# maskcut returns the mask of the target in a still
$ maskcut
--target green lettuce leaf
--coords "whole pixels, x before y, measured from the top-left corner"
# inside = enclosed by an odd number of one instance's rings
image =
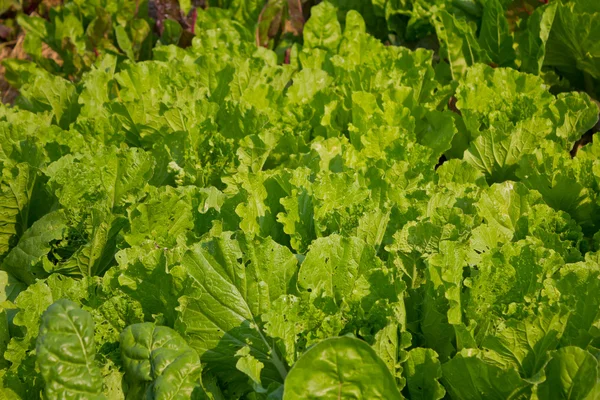
[[[493,364],[485,361],[483,353],[475,349],[464,349],[448,362],[442,365],[443,376],[442,381],[448,392],[453,398],[470,399],[488,399],[525,398],[531,395],[531,385],[521,378],[515,369],[503,369]]]
[[[513,48],[513,38],[510,33],[508,20],[505,15],[505,10],[500,0],[487,0],[483,2],[484,4],[481,25],[478,40],[481,47],[487,54],[493,63],[501,67],[512,66],[516,58],[516,54]]]
[[[225,233],[217,237],[207,239],[192,247],[183,257],[181,263],[186,272],[188,284],[179,300],[178,318],[175,324],[176,329],[185,335],[192,347],[197,350],[203,362],[207,363],[207,369],[235,387],[234,381],[247,379],[236,369],[234,353],[246,345],[250,346],[252,356],[264,364],[261,374],[261,381],[265,387],[274,382],[281,382],[287,373],[287,367],[270,340],[266,336],[259,320],[260,315],[269,311],[274,300],[294,291],[297,269],[297,260],[288,249],[277,244],[271,240],[239,234]]]
[[[554,2],[546,6],[537,8],[529,18],[524,23],[527,25],[517,32],[517,36],[519,55],[521,62],[521,71],[539,75],[542,69],[546,53],[546,45],[555,19],[558,3]]]
[[[442,375],[442,370],[435,351],[429,349],[417,348],[410,351],[406,362],[407,383],[411,399],[426,399],[439,400],[443,398],[446,392],[438,380]]]
[[[571,399],[586,399],[593,398],[595,391],[597,394],[598,378],[598,360],[590,353],[578,347],[564,347],[552,353],[552,358],[548,363],[546,367],[546,381],[542,383],[538,386],[538,395],[542,398],[551,398],[553,397]]]

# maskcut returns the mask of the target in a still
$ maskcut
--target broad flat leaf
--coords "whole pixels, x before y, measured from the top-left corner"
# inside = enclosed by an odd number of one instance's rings
[[[161,42],[167,45],[171,44],[176,45],[178,44],[183,31],[183,29],[180,24],[176,21],[167,18],[164,22],[164,28],[161,38]]]
[[[122,360],[126,378],[132,386],[129,390],[141,397],[159,400],[176,399],[182,400],[191,398],[193,392],[200,389],[202,370],[199,357],[196,351],[192,349],[182,337],[171,328],[155,325],[151,323],[141,323],[128,326],[121,334],[120,340]]]
[[[453,183],[461,185],[471,183],[476,185],[486,187],[484,175],[473,166],[462,160],[453,159],[447,161],[438,168],[436,172],[439,177],[439,184],[449,185]]]
[[[235,208],[235,212],[240,219],[239,228],[247,234],[258,235],[265,237],[269,236],[278,242],[282,241],[283,232],[281,225],[276,222],[276,216],[283,208],[279,199],[285,195],[278,177],[261,171],[255,174],[251,173],[246,174],[240,171],[236,176],[236,188],[231,184],[231,191],[239,191],[236,197],[241,200]]]
[[[48,33],[51,29],[50,23],[45,19],[38,16],[33,16],[22,14],[17,16],[18,23],[27,33],[27,39],[24,44],[24,48],[33,58],[41,57],[42,40],[47,40],[51,37]]]
[[[22,96],[19,101],[20,106],[26,109],[36,112],[50,111],[54,116],[56,124],[65,129],[76,119],[79,112],[78,95],[75,85],[69,81],[57,76],[52,75],[44,71],[37,71],[32,80],[24,83],[20,90]]]
[[[312,194],[312,187],[311,183],[308,179],[310,171],[304,168],[300,169],[296,169],[288,181],[292,187],[289,195],[281,199],[280,201],[285,211],[277,214],[277,221],[283,225],[284,232],[289,235],[292,248],[301,253],[306,251],[310,242],[316,238],[314,215],[314,200]]]
[[[552,358],[546,366],[546,380],[538,386],[538,394],[540,399],[589,399],[594,398],[588,396],[598,384],[598,360],[592,354],[581,348],[569,346],[560,349],[552,353]]]
[[[10,250],[34,221],[34,218],[38,217],[54,202],[43,185],[43,180],[39,171],[33,166],[26,164],[19,164],[10,171],[10,175],[2,178],[0,185],[0,258]]]
[[[399,399],[403,398],[396,386],[395,380],[383,362],[369,345],[360,340],[347,337],[325,339],[307,351],[296,363],[286,378],[283,397],[284,400],[306,399],[330,399],[334,400],[342,398],[378,399]]]
[[[264,2],[261,0],[231,0],[227,6],[232,10],[232,14],[233,18],[241,23],[250,31],[254,31],[256,24]]]
[[[417,142],[434,150],[434,156],[438,158],[448,150],[451,148],[451,144],[456,132],[456,128],[453,120],[449,112],[430,111],[425,114],[425,120],[421,122],[417,128]]]
[[[478,64],[468,70],[466,77],[461,81],[457,90],[457,108],[461,111],[463,120],[472,139],[476,138],[481,132],[491,128],[507,133],[515,129],[514,126],[521,121],[522,126],[533,127],[532,118],[537,116],[546,118],[543,113],[548,109],[555,98],[546,88],[543,79],[508,68],[492,68],[486,65]]]
[[[513,65],[516,58],[515,50],[513,48],[513,40],[509,30],[509,25],[505,15],[505,10],[499,0],[485,0],[484,2],[482,21],[478,39],[481,49],[486,51],[491,61],[501,67]]]
[[[398,386],[400,390],[406,383],[404,378],[400,378],[402,371],[402,369],[398,363],[404,359],[407,352],[402,349],[406,343],[401,342],[403,337],[399,332],[400,324],[395,323],[391,323],[378,332],[375,336],[375,342],[372,346],[378,356],[384,363],[392,374],[398,378],[399,384]]]
[[[442,375],[442,369],[436,353],[432,349],[417,348],[410,351],[405,365],[408,387],[411,399],[420,400],[439,400],[443,398],[446,392],[438,380]]]
[[[515,238],[520,238],[526,235],[539,239],[546,248],[553,249],[563,257],[567,263],[582,261],[581,244],[584,236],[581,227],[570,215],[565,212],[553,209],[545,204],[537,204],[531,208],[527,217],[527,224],[524,220],[519,223],[519,228],[516,232]]]
[[[355,235],[352,225],[356,224],[355,219],[356,215],[354,214],[359,208],[364,210],[369,208],[368,201],[369,192],[364,181],[363,175],[356,173],[351,174],[347,173],[334,173],[327,171],[320,175],[313,186],[314,218],[316,236],[323,236],[330,232],[339,232],[349,235]]]
[[[378,209],[364,214],[360,220],[357,229],[357,237],[369,245],[377,249],[381,246],[390,218],[391,212],[382,209]]]
[[[10,176],[13,175],[13,180],[18,170],[10,170],[9,167],[15,167],[20,164],[29,165],[34,168],[38,168],[42,167],[46,161],[46,155],[42,143],[49,139],[55,131],[62,135],[62,130],[55,126],[48,125],[49,119],[43,117],[41,118],[36,114],[29,112],[19,112],[14,114],[6,116],[6,121],[0,122],[0,159],[4,165],[3,175],[5,180],[10,180]]]
[[[556,16],[546,44],[546,56],[544,60],[544,65],[555,67],[566,72],[583,71],[596,79],[600,79],[600,44],[596,39],[600,33],[600,25],[595,23],[600,13],[599,9],[591,9],[582,4],[582,7],[578,9],[575,1],[564,4],[559,4],[556,12]]]
[[[38,363],[46,384],[45,389],[45,396],[49,399],[81,398],[96,399],[103,399],[102,390],[102,378],[98,367],[95,362],[94,323],[90,314],[80,308],[73,302],[63,299],[52,304],[43,314],[36,349]]]
[[[444,287],[444,296],[447,301],[446,309],[442,308],[438,311],[437,307],[432,307],[431,316],[437,318],[430,318],[428,322],[422,325],[423,334],[429,347],[433,348],[443,360],[447,360],[457,351],[466,345],[457,338],[457,343],[448,343],[448,337],[457,337],[457,332],[463,321],[463,306],[466,301],[466,297],[463,291],[464,280],[463,275],[466,265],[468,254],[466,246],[461,246],[451,241],[445,241],[440,244],[440,252],[434,255],[428,259],[429,274],[433,288],[439,289],[440,285]],[[438,305],[434,297],[432,306]],[[439,316],[444,310],[446,315]]]
[[[43,313],[54,301],[51,291],[44,282],[39,281],[34,284],[30,285],[18,295],[15,301],[15,305],[22,310],[16,314],[13,320],[14,325],[20,327],[23,334],[23,338],[13,337],[10,344],[17,344],[13,342],[22,342],[27,350],[31,340],[36,338],[39,330],[40,322]],[[13,358],[17,354],[12,354],[6,353],[4,358],[16,364],[22,360]]]
[[[357,91],[352,94],[352,123],[360,135],[362,135],[370,129],[383,124],[384,118],[383,112],[379,106],[375,95],[371,93]],[[360,136],[353,137],[353,131],[350,138],[353,145],[358,148],[361,148]]]
[[[307,48],[318,48],[334,52],[336,51],[342,37],[342,33],[340,24],[337,19],[337,10],[329,1],[325,1],[313,7],[311,11],[311,16],[304,27],[304,43]]]
[[[269,337],[276,339],[277,348],[289,365],[293,365],[305,348],[297,340],[304,330],[306,326],[302,313],[305,306],[299,297],[292,295],[283,295],[273,302],[270,311],[262,315],[261,319],[265,324],[265,331]]]
[[[454,398],[473,400],[483,399],[503,400],[521,395],[525,397],[530,390],[528,383],[520,377],[517,371],[513,369],[504,370],[495,365],[486,362],[481,358],[482,353],[475,349],[464,349],[450,361],[442,365],[442,381],[449,395]]]
[[[83,22],[77,12],[76,8],[69,4],[59,10],[55,10],[51,13],[52,23],[54,26],[54,31],[50,37],[45,39],[57,49],[64,50],[62,53],[69,51],[76,53],[84,53],[86,44],[85,40]]]
[[[556,311],[543,306],[538,312],[538,316],[520,320],[509,319],[496,333],[485,338],[481,346],[492,351],[494,355],[488,357],[493,358],[500,364],[517,369],[524,378],[534,379],[548,361],[550,352],[556,348],[567,324],[569,313],[564,309]]]
[[[535,241],[522,240],[514,242],[510,242],[501,247],[483,254],[477,262],[477,273],[469,283],[468,293],[462,294],[464,319],[478,324],[478,336],[480,340],[488,334],[492,335],[503,326],[497,325],[506,318],[504,314],[508,308],[523,309],[520,320],[526,320],[525,306],[532,300],[537,301],[544,293],[544,285],[545,277],[558,272],[564,265],[564,261],[561,256],[552,250],[541,247]],[[551,312],[558,313],[554,308]],[[541,314],[541,304],[539,310]]]
[[[501,184],[495,184],[485,191],[477,203],[476,206],[480,214],[493,229],[501,232],[509,238],[512,238],[517,231],[523,228],[519,225],[522,224],[521,218],[529,213],[534,205],[542,202],[539,192],[528,190],[523,184],[516,182],[505,182]]]
[[[555,17],[558,3],[554,2],[538,8],[530,15],[526,21],[526,27],[517,33],[517,40],[519,44],[519,57],[521,61],[521,71],[538,75],[541,71],[544,62],[546,51],[546,46]]]
[[[451,74],[454,79],[460,79],[466,72],[468,67],[478,62],[486,61],[486,57],[476,39],[473,28],[466,22],[457,18],[451,14],[444,10],[440,10],[434,14],[432,21],[441,44],[441,55],[450,65]]]
[[[584,348],[590,339],[590,334],[594,332],[600,320],[600,301],[595,294],[600,286],[598,278],[600,274],[600,264],[597,253],[587,253],[584,261],[568,264],[561,268],[557,277],[555,286],[562,295],[560,302],[572,312],[568,321],[561,341],[561,345],[576,345]]]
[[[220,236],[206,240],[196,245],[184,255],[181,263],[187,275],[188,285],[180,299],[179,316],[175,327],[184,334],[193,348],[197,350],[208,369],[226,381],[247,380],[235,367],[235,353],[247,344],[250,348],[252,356],[264,364],[260,379],[265,387],[272,382],[281,382],[286,373],[286,367],[270,341],[266,338],[258,318],[262,314],[268,312],[273,301],[293,290],[297,268],[297,260],[288,249],[277,244],[270,239],[255,238],[241,234],[224,233]]]
[[[135,60],[135,56],[134,54],[131,40],[128,35],[124,26],[120,25],[115,27],[115,36],[118,44],[121,49],[126,55],[130,60]]]
[[[83,81],[83,86],[78,100],[82,107],[80,117],[98,117],[100,113],[104,113],[108,110],[104,109],[104,104],[110,101],[110,91],[113,85],[113,79],[115,72],[117,61],[117,57],[110,54],[106,54],[99,65],[93,66],[91,70],[87,72]]]
[[[380,61],[380,58],[385,56],[385,51],[380,41],[376,39],[372,36],[366,33],[365,21],[362,15],[354,10],[350,10],[346,15],[345,25],[342,40],[339,47],[338,55],[344,58],[344,68],[350,69],[350,66],[357,66],[363,64],[367,64]],[[347,2],[340,2],[341,7],[345,6]],[[346,65],[347,62],[351,65]]]
[[[146,318],[150,320],[154,317],[161,316],[166,326],[173,326],[176,316],[175,308],[178,304],[178,300],[182,290],[183,272],[180,268],[173,266],[180,261],[182,250],[176,252],[166,251],[162,248],[156,249],[154,245],[145,247],[139,246],[119,251],[115,256],[118,266],[109,270],[105,276],[106,280],[111,282],[111,286],[117,287],[132,299],[137,300],[142,306]]]
[[[565,211],[581,224],[585,233],[593,230],[595,225],[599,223],[598,205],[595,201],[596,193],[590,186],[591,182],[585,177],[591,172],[587,163],[578,159],[571,159],[569,154],[551,145],[541,147],[533,154],[525,156],[521,159],[517,175],[528,188],[539,191],[547,204],[555,209]]]
[[[531,153],[540,139],[540,135],[550,132],[550,127],[546,120],[534,120],[530,122],[517,124],[514,130],[504,132],[500,129],[492,128],[483,132],[471,145],[464,155],[466,161],[486,174],[488,183],[500,182],[516,179],[516,171],[522,156]]]
[[[47,274],[42,267],[42,259],[47,256],[51,248],[51,242],[63,239],[67,231],[67,220],[63,211],[55,211],[48,214],[37,221],[24,233],[16,247],[12,249],[3,261],[0,268],[10,273],[21,281],[29,284],[35,281],[36,278],[42,278]]]
[[[329,86],[332,82],[332,78],[324,70],[306,68],[293,76],[293,84],[287,92],[288,99],[293,104],[303,104],[307,103],[314,98],[316,94]]]

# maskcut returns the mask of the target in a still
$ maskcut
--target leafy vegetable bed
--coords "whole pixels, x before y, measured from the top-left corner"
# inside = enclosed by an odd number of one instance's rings
[[[571,152],[576,142],[598,123],[598,107],[583,89],[593,96],[598,77],[599,10],[591,1],[555,2],[539,7],[515,31],[506,17],[506,1],[450,2],[417,1],[377,8],[379,0],[352,7],[325,1],[314,7],[307,23],[284,2],[241,2],[237,7],[197,9],[192,20],[164,20],[159,37],[143,19],[122,17],[74,2],[50,13],[50,22],[38,17],[21,17],[31,61],[7,60],[7,79],[21,91],[15,107],[0,107],[0,394],[7,399],[399,399],[598,399],[600,395],[600,140]],[[90,47],[90,37],[104,19],[119,24],[100,46]],[[393,45],[416,43],[434,34],[439,47],[436,51]],[[62,65],[39,56],[43,41],[61,56]],[[467,3],[478,6],[469,16],[462,11]],[[381,34],[399,42],[384,44]]]

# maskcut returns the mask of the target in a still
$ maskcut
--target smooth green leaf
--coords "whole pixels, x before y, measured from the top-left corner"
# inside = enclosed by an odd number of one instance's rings
[[[318,48],[334,52],[336,51],[342,37],[341,26],[337,19],[337,15],[336,8],[329,1],[325,1],[311,9],[311,17],[307,22],[304,28],[304,43],[307,48]]]
[[[94,323],[90,314],[80,308],[72,302],[67,300],[59,300],[50,306],[42,316],[40,329],[36,349],[38,363],[46,384],[45,389],[45,396],[49,399],[75,398],[84,399],[102,399],[102,378],[98,367],[95,362]]]
[[[349,397],[375,399],[398,399],[403,398],[396,386],[394,379],[383,362],[367,344],[357,339],[346,337],[325,339],[307,351],[292,368],[285,381],[283,399],[287,400],[300,399],[337,399]]]
[[[128,326],[120,335],[121,354],[126,377],[132,385],[131,391],[141,397],[159,400],[168,399],[189,399],[201,384],[201,365],[197,352],[190,347],[177,332],[167,327],[157,326],[151,323],[141,323]]]

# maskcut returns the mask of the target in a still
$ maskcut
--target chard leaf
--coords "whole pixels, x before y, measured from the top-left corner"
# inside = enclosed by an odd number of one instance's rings
[[[289,400],[306,398],[315,399],[338,399],[350,396],[373,399],[403,398],[398,389],[393,377],[383,362],[375,353],[372,348],[362,341],[348,337],[339,337],[324,340],[307,351],[295,364],[286,379],[284,389],[283,400]]]
[[[336,12],[336,8],[329,1],[325,1],[311,9],[311,17],[304,26],[304,42],[306,47],[313,48],[318,48],[335,52],[341,40],[342,36],[341,26],[337,19]]]
[[[46,310],[42,316],[36,350],[38,363],[46,384],[45,389],[45,396],[49,399],[74,398],[105,399],[102,393],[102,378],[100,370],[95,361],[94,323],[90,314],[80,308],[71,301],[63,299],[54,303]]]
[[[190,347],[177,332],[167,327],[157,326],[151,323],[141,323],[128,326],[120,335],[121,352],[125,371],[125,376],[131,384],[131,392],[140,397],[155,399],[189,399],[195,391],[201,390],[201,375],[202,369],[197,352]]]

